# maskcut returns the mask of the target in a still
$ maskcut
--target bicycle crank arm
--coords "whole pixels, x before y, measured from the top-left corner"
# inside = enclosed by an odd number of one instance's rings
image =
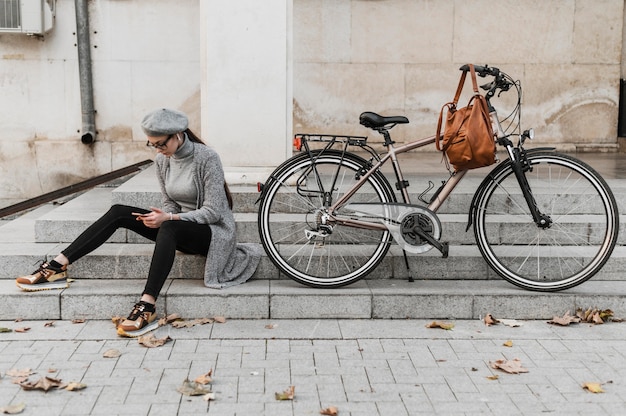
[[[426,241],[442,253],[442,258],[448,258],[449,244],[448,242],[440,242],[419,227],[416,227],[412,229],[413,234],[414,233],[424,240]]]

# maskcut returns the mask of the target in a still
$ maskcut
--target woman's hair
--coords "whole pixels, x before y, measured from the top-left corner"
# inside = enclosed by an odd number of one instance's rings
[[[186,134],[190,141],[201,144],[206,145],[199,137],[188,128],[183,132]],[[227,183],[226,184],[226,180],[224,183],[224,189],[227,199],[229,207],[232,211],[233,207],[233,198]]]

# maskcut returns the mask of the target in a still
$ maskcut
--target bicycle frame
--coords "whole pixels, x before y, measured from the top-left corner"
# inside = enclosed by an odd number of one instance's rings
[[[345,204],[363,184],[367,181],[370,176],[384,165],[390,160],[392,164],[395,176],[399,184],[404,183],[404,178],[397,155],[435,143],[436,138],[434,135],[429,137],[416,140],[395,148],[392,141],[386,141],[387,151],[380,159],[380,160],[361,176],[359,180],[336,201],[328,208],[328,213],[331,218],[339,224],[368,229],[386,230],[386,226],[382,224],[357,220],[342,218],[338,218],[333,215],[334,211]],[[428,204],[427,208],[436,213],[441,206],[461,181],[467,172],[467,170],[459,170],[449,177],[434,199]],[[497,141],[505,136],[504,132],[498,119],[496,110],[494,108],[490,115],[493,126],[497,136],[495,140]],[[402,186],[400,190],[404,203],[411,204],[410,198],[407,187]],[[505,147],[511,160],[516,160],[512,144],[508,143]]]

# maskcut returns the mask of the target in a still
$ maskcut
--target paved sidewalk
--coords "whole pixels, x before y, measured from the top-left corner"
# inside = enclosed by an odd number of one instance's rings
[[[518,415],[557,414],[622,415],[626,406],[626,323],[610,323],[602,325],[577,324],[560,328],[542,321],[521,321],[522,327],[512,327],[501,324],[487,327],[479,320],[445,321],[454,323],[453,331],[426,328],[428,320],[229,320],[224,323],[205,324],[183,329],[164,326],[155,331],[157,338],[170,336],[173,340],[158,348],[146,348],[133,339],[118,338],[110,321],[88,321],[82,324],[56,320],[53,326],[45,326],[45,321],[0,322],[0,327],[13,329],[31,327],[29,331],[0,333],[0,407],[22,403],[26,405],[23,415],[273,415],[319,415],[322,409],[335,406],[341,415],[415,415],[419,414]],[[10,369],[27,369],[35,371],[29,380],[34,381],[45,376],[84,383],[88,387],[76,392],[54,389],[48,392],[23,390],[6,374]],[[193,379],[212,370],[215,401],[205,402],[201,396],[183,396],[177,390],[186,378]],[[490,368],[490,361],[520,359],[528,373],[512,374]],[[277,401],[274,393],[283,391],[295,385],[295,398],[291,401]],[[593,394],[581,386],[589,382],[603,383],[604,393]],[[112,348],[122,354],[116,358],[106,358],[102,355]],[[510,339],[512,347],[502,345]]]

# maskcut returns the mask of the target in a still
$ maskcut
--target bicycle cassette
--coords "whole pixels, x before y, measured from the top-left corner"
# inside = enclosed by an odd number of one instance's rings
[[[428,251],[434,247],[428,240],[430,239],[437,241],[441,238],[441,224],[437,215],[428,209],[420,206],[397,203],[377,204],[379,203],[353,203],[346,206],[347,209],[366,215],[371,219],[375,219],[384,223],[398,245],[404,250],[410,253],[419,254]]]

